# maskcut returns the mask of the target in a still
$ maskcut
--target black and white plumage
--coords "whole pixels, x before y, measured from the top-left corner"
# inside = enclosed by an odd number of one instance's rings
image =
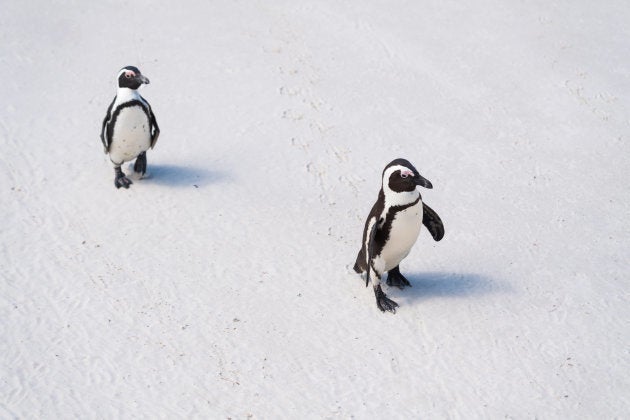
[[[428,229],[435,241],[441,240],[444,235],[444,228],[441,220],[435,211],[422,202],[417,186],[431,189],[432,185],[428,180],[421,176],[412,164],[404,159],[396,159],[385,167],[382,176],[382,185],[376,202],[373,206],[364,226],[362,246],[359,252],[353,269],[358,273],[366,273],[366,287],[372,279],[378,309],[394,313],[398,304],[386,296],[380,285],[382,274],[388,273],[387,284],[402,289],[406,286],[411,286],[408,280],[400,273],[399,264],[408,255],[418,236],[422,225]]]
[[[125,162],[135,159],[134,171],[142,176],[146,171],[147,164],[146,151],[155,146],[160,132],[157,122],[150,105],[138,92],[138,88],[143,84],[149,84],[149,79],[144,76],[136,66],[126,66],[118,72],[118,88],[117,93],[109,107],[103,122],[100,136],[106,154],[108,154],[114,166],[116,188],[128,188],[132,181],[121,171],[121,165]]]

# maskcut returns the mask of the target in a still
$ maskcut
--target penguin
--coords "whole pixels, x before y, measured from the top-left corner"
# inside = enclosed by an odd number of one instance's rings
[[[131,66],[125,66],[117,74],[118,88],[117,93],[110,105],[103,121],[100,137],[103,144],[105,153],[109,155],[115,171],[115,188],[128,188],[132,182],[121,170],[121,165],[125,162],[136,159],[133,170],[142,176],[146,173],[147,164],[146,151],[155,146],[160,132],[155,116],[149,104],[138,92],[138,88],[143,84],[149,84],[149,79],[143,75],[137,67]]]
[[[420,232],[422,224],[426,227],[435,241],[440,241],[444,235],[444,226],[438,214],[423,202],[417,186],[432,189],[432,184],[420,174],[408,160],[400,158],[392,161],[384,169],[382,175],[382,184],[378,197],[367,218],[363,232],[362,245],[355,262],[354,271],[360,274],[366,272],[366,288],[371,280],[371,273],[375,274],[372,280],[378,308],[383,312],[388,311],[394,313],[399,305],[387,297],[380,286],[381,278],[387,271],[387,285],[402,288],[412,285],[400,272],[399,264],[408,255]]]

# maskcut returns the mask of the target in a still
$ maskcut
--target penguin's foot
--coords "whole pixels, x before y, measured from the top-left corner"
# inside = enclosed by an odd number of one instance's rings
[[[376,300],[378,308],[383,312],[388,311],[394,313],[396,312],[396,309],[399,305],[394,301],[388,298],[382,290],[379,284],[375,289]]]
[[[115,179],[115,184],[116,188],[118,188],[122,187],[128,189],[129,187],[133,182],[128,178],[124,175]]]
[[[128,189],[132,182],[129,178],[127,178],[120,168],[121,167],[114,168],[116,173],[115,178],[115,185],[118,190],[121,187]]]
[[[136,160],[133,167],[134,171],[142,176],[146,173],[147,165],[147,163],[146,152],[142,152],[136,159]]]
[[[389,271],[387,279],[386,284],[391,287],[396,287],[402,290],[403,289],[408,286],[411,287],[410,283],[400,272],[398,268]]]

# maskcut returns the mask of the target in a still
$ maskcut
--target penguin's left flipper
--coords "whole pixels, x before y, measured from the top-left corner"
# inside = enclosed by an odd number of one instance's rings
[[[157,140],[159,136],[160,132],[157,128],[152,137],[151,144],[151,149],[153,149],[153,148],[157,142]]]
[[[152,150],[157,142],[160,132],[159,126],[158,126],[156,118],[150,106],[149,107],[149,117],[151,129],[151,148]]]
[[[147,165],[147,163],[146,152],[143,152],[137,156],[133,169],[137,173],[143,175],[146,173]]]
[[[443,224],[440,218],[434,210],[424,203],[423,204],[423,223],[431,234],[435,241],[440,241],[443,237],[445,232]]]

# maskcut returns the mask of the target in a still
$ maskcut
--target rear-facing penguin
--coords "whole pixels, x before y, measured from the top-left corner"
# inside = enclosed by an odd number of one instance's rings
[[[411,286],[408,280],[400,273],[399,264],[408,255],[418,236],[423,223],[436,242],[444,237],[444,226],[437,213],[423,202],[417,186],[432,189],[432,184],[418,173],[415,167],[406,159],[396,159],[386,166],[382,174],[382,185],[376,202],[373,206],[364,226],[362,245],[353,268],[358,273],[366,273],[366,287],[372,279],[378,309],[395,313],[398,304],[386,296],[380,285],[381,277],[387,272],[387,284],[402,289],[407,286]]]
[[[100,136],[105,150],[114,166],[116,188],[128,188],[132,181],[121,171],[121,164],[136,159],[133,170],[141,176],[145,174],[147,166],[146,150],[154,147],[160,132],[156,119],[149,104],[138,92],[138,88],[143,84],[149,84],[149,79],[143,75],[137,67],[127,66],[120,70],[117,77],[118,85],[117,93],[109,107],[103,122]]]

